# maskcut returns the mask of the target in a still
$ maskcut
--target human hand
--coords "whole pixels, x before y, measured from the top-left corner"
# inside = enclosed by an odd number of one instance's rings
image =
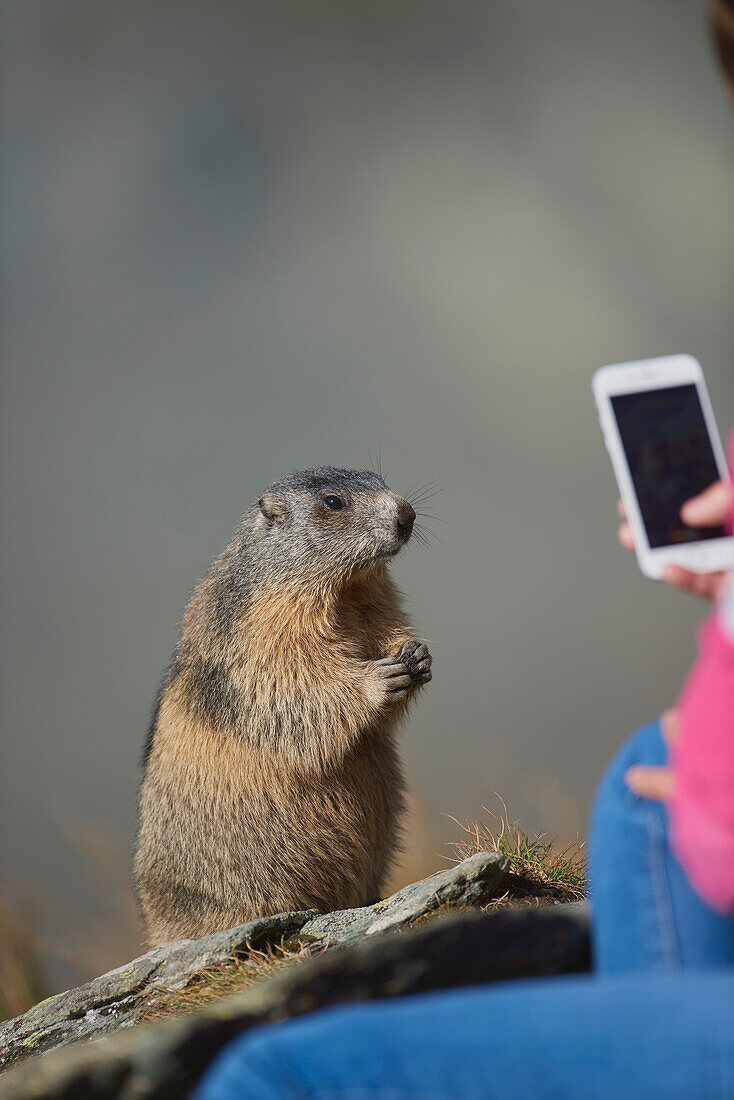
[[[704,527],[722,525],[729,516],[732,504],[732,487],[730,483],[719,480],[698,496],[686,502],[681,509],[681,517],[688,525]],[[712,600],[717,599],[723,585],[725,574],[721,572],[707,573],[696,573],[681,566],[669,564],[664,569],[662,578],[664,582],[678,589]],[[626,519],[624,506],[620,498],[617,504],[617,510],[622,522],[618,530],[618,539],[622,546],[629,550],[634,550],[632,531]]]
[[[668,766],[659,766],[637,765],[629,768],[625,775],[625,781],[632,792],[642,797],[657,801],[668,801],[672,795],[674,784],[674,777],[672,768]],[[674,744],[678,736],[678,716],[676,710],[672,709],[665,712],[661,717],[661,731],[666,742],[670,745]]]

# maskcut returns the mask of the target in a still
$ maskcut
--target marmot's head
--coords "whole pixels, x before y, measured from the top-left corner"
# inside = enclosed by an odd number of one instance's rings
[[[311,577],[343,577],[361,569],[367,569],[397,554],[411,536],[416,515],[412,505],[391,491],[380,476],[370,471],[357,471],[328,467],[319,467],[295,473],[272,484],[248,513],[249,546],[270,574]]]

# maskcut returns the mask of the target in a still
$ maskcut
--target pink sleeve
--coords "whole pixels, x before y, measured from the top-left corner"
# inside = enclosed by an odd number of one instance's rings
[[[734,912],[734,636],[724,629],[718,613],[714,611],[701,629],[699,656],[688,678],[678,704],[679,738],[672,755],[675,778],[674,794],[670,804],[673,847],[697,892],[716,910]],[[734,465],[734,436],[732,432],[730,454]]]

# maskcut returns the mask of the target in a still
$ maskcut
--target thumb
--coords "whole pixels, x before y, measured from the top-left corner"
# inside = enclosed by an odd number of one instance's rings
[[[672,770],[667,767],[656,767],[640,765],[629,768],[625,775],[626,784],[636,795],[657,801],[667,801],[672,795],[674,782]]]
[[[685,523],[695,526],[713,526],[723,523],[727,518],[732,502],[732,492],[731,483],[719,481],[697,496],[686,502],[681,509],[681,517]]]

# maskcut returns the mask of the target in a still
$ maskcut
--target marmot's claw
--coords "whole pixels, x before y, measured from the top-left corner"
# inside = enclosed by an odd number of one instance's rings
[[[398,658],[405,666],[410,676],[412,684],[417,685],[429,682],[432,678],[431,668],[432,664],[432,657],[426,645],[415,640],[411,640],[403,645]]]

